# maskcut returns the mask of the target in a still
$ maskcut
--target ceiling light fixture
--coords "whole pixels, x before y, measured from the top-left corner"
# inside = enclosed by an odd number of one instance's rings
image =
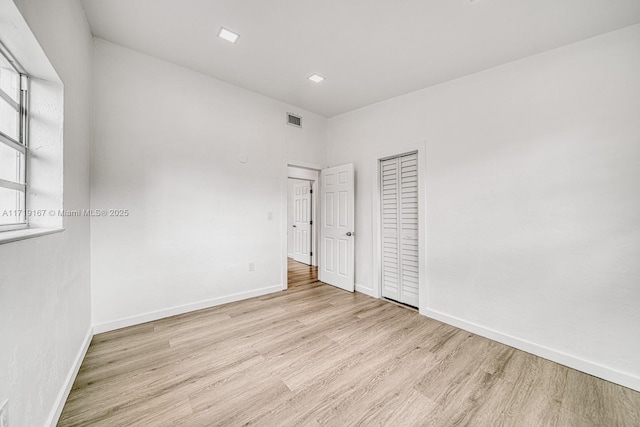
[[[323,82],[321,81],[325,80],[325,77],[321,76],[317,74],[314,74],[310,76],[309,75],[308,79],[316,83]]]
[[[218,33],[218,37],[223,39],[232,43],[236,43],[236,42],[240,36],[240,35],[233,32],[223,27],[221,27]]]

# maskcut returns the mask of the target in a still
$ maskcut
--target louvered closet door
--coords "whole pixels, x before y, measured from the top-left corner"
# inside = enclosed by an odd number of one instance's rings
[[[382,220],[382,296],[388,298],[399,301],[400,297],[399,247],[399,217],[398,213],[399,207],[399,181],[398,158],[394,158],[381,161],[381,184],[382,192],[381,196]]]
[[[418,307],[418,189],[417,154],[412,154],[381,161],[381,175],[382,261],[382,295],[387,298]]]

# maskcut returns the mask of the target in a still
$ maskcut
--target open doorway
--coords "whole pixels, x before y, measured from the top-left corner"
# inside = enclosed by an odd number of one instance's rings
[[[313,193],[312,186],[312,181],[289,178],[287,192],[288,195],[287,200],[287,247],[288,257],[299,263],[308,265],[312,265],[313,248],[314,242],[312,230],[313,222],[312,218],[313,202],[312,197]]]
[[[316,214],[318,203],[317,191],[318,187],[320,166],[306,164],[287,162],[283,185],[283,210],[286,214],[283,219],[283,244],[284,248],[283,283],[283,289],[304,284],[314,283],[318,276],[317,268],[318,264],[318,239]]]
[[[316,282],[318,277],[317,266],[312,265],[314,242],[314,235],[312,231],[314,206],[313,199],[313,181],[289,178],[287,189],[287,242],[288,261],[287,266],[288,270],[287,281],[288,289]]]

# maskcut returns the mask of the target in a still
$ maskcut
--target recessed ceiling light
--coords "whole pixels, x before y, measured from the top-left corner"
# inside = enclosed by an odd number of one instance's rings
[[[240,36],[240,35],[233,32],[223,27],[221,27],[218,33],[218,37],[223,39],[232,43],[236,43],[236,42]]]
[[[318,83],[324,80],[326,78],[317,74],[314,74],[310,76],[309,75],[308,79],[316,83]]]

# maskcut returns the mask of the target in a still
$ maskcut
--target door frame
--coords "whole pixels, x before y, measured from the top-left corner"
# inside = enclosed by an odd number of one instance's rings
[[[426,241],[426,162],[426,142],[423,141],[387,149],[375,154],[372,161],[373,171],[372,223],[373,231],[373,268],[372,274],[373,282],[372,286],[373,296],[377,298],[382,298],[382,276],[381,272],[382,258],[381,244],[382,240],[381,231],[381,208],[380,161],[386,159],[412,153],[417,153],[418,165],[418,212],[419,228],[418,232],[419,248],[419,310],[420,314],[426,315],[428,298],[428,289],[426,275],[427,248]]]
[[[290,159],[284,159],[282,167],[281,180],[281,269],[282,290],[288,289],[288,232],[287,215],[288,193],[288,179],[291,178],[308,180],[312,182],[312,219],[314,223],[312,227],[312,240],[317,247],[317,237],[319,234],[319,222],[316,218],[318,210],[318,192],[320,171],[325,167],[317,164]],[[290,167],[307,170],[316,173],[315,180],[311,177],[294,176],[290,176],[289,169]],[[313,255],[311,261],[314,266],[318,266],[319,250],[314,246]]]

